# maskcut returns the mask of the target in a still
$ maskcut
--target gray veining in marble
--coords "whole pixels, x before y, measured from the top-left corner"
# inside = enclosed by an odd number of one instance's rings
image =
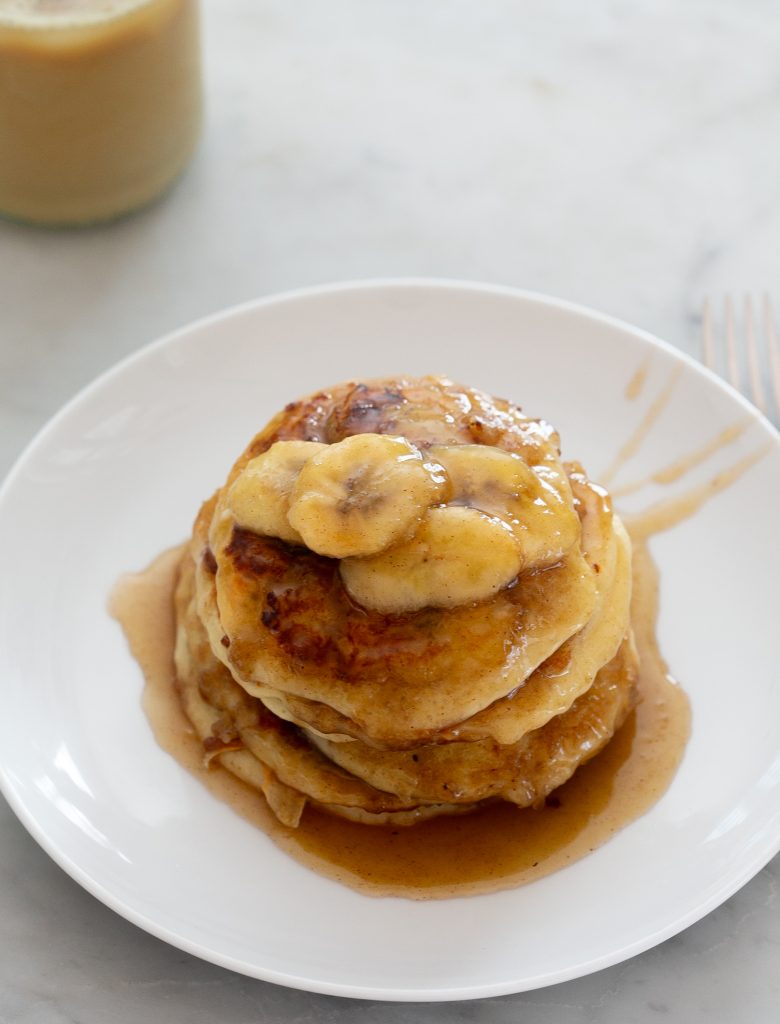
[[[205,46],[209,108],[203,143],[187,175],[163,202],[123,223],[74,232],[50,232],[0,223],[0,474],[55,409],[116,359],[180,324],[241,300],[291,287],[344,278],[420,274],[496,281],[556,294],[625,318],[693,352],[702,296],[769,288],[780,301],[780,9],[774,0],[614,0],[536,0],[331,0],[205,0]],[[525,995],[442,1006],[365,1003],[289,991],[226,972],[167,946],[119,918],[83,891],[46,857],[2,803],[0,823],[0,1021],[24,1024],[126,1024],[139,1020],[234,1024],[477,1022],[488,1024],[646,1024],[656,1021],[773,1023],[780,1013],[780,870],[777,859],[725,905],[673,940],[631,961],[581,980]]]

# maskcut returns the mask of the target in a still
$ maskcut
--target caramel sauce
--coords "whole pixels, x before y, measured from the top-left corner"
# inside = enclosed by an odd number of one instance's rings
[[[638,398],[644,388],[652,359],[652,355],[648,355],[644,361],[630,379],[624,391],[624,396],[627,400],[632,401]]]
[[[202,747],[179,706],[173,662],[174,619],[171,599],[181,548],[174,549],[159,557],[144,573],[123,577],[113,592],[109,609],[121,624],[146,678],[143,705],[159,744],[221,800],[272,838],[280,847],[304,865],[367,894],[427,899],[485,893],[522,885],[549,874],[585,856],[656,803],[673,778],[687,740],[690,716],[687,699],[669,674],[655,641],[658,589],[657,574],[644,542],[637,544],[632,612],[641,661],[638,705],[603,752],[577,771],[571,780],[552,795],[542,809],[521,809],[503,802],[464,816],[437,818],[405,829],[353,824],[308,806],[298,829],[283,827],[268,809],[263,797],[216,764],[204,768]]]
[[[746,418],[737,422],[726,428],[698,449],[674,461],[660,470],[647,477],[610,490],[613,498],[620,498],[636,492],[650,483],[668,485],[684,477],[688,472],[725,447],[735,441],[741,436],[752,421]]]
[[[618,453],[611,466],[597,477],[602,485],[607,486],[626,462],[628,462],[639,449],[666,407],[669,401],[683,370],[683,364],[678,364],[671,373],[666,384],[649,406],[642,419],[634,432]],[[632,390],[630,381],[626,397],[632,397],[628,392]]]
[[[730,486],[765,456],[773,447],[772,442],[768,442],[726,469],[718,473],[709,480],[681,496],[659,502],[626,522],[635,550],[638,542],[646,541],[650,536],[670,529],[694,515],[707,501]]]

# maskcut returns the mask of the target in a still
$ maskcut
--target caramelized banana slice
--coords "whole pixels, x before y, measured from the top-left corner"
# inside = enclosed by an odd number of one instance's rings
[[[291,526],[298,531],[307,546],[319,554],[337,558],[376,554],[415,530],[428,506],[436,500],[445,480],[441,468],[425,461],[420,450],[403,438],[367,433],[351,436],[318,452],[303,468],[293,488],[288,516]]]
[[[259,534],[276,537],[291,543],[303,544],[301,536],[289,523],[288,514],[291,490],[304,464],[315,454],[328,446],[317,442],[293,440],[276,442],[264,453],[249,461],[231,487],[226,502],[238,525]]]
[[[531,468],[519,455],[480,445],[460,445],[456,446],[432,446],[430,455],[444,466],[451,485],[450,504],[471,507],[501,518],[511,526],[521,549],[523,569],[542,568],[552,565],[576,542],[580,534],[580,522],[573,506],[568,482],[563,472],[558,473],[547,467],[538,467],[538,472]]]
[[[344,559],[340,567],[342,579],[349,594],[361,605],[386,613],[408,612],[427,607],[454,607],[486,600],[508,585],[517,577],[522,565],[521,552],[510,525],[473,507],[444,506],[430,509],[414,537],[372,557]]]

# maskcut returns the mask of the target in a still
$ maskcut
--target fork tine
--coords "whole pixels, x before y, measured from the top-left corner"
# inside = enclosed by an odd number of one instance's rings
[[[756,324],[754,308],[751,297],[747,295],[744,301],[744,314],[748,371],[753,403],[762,413],[766,414],[767,410],[766,396],[761,376],[756,334]]]
[[[712,317],[712,311],[709,299],[705,299],[702,312],[702,360],[705,366],[712,370],[715,370],[715,360]]]
[[[741,385],[737,354],[735,324],[734,305],[731,296],[727,295],[724,302],[725,326],[727,350],[727,359],[728,373],[730,382],[737,390],[741,390]]]
[[[745,394],[760,411],[780,427],[780,335],[767,291],[758,299],[747,293],[740,305],[741,316],[737,317],[736,306],[732,294],[726,294],[723,300],[724,322],[720,331],[712,300],[705,298],[702,305],[701,326],[701,357],[704,365],[725,377],[735,388]]]
[[[780,419],[780,347],[774,321],[769,295],[765,293],[763,300],[764,326],[769,358],[770,377],[775,403],[775,413]]]

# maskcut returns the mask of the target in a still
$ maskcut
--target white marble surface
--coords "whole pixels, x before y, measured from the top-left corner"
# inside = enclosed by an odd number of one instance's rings
[[[243,299],[290,287],[344,278],[417,274],[490,280],[552,293],[616,314],[694,352],[702,296],[769,288],[780,300],[780,11],[773,0],[594,0],[586,5],[560,0],[449,0],[297,0],[205,0],[205,46],[209,108],[203,144],[188,174],[168,198],[146,213],[111,226],[75,232],[49,232],[0,223],[0,473],[59,405],[116,359],[179,324]],[[596,975],[535,993],[446,1006],[361,1003],[290,991],[231,974],[166,946],[114,915],[77,886],[38,849],[3,803],[0,816],[0,1021],[30,1024],[119,1024],[144,1019],[182,1023],[424,1022],[463,1021],[567,1024],[653,1021],[770,1022],[780,1014],[778,860],[708,918],[651,952]]]

